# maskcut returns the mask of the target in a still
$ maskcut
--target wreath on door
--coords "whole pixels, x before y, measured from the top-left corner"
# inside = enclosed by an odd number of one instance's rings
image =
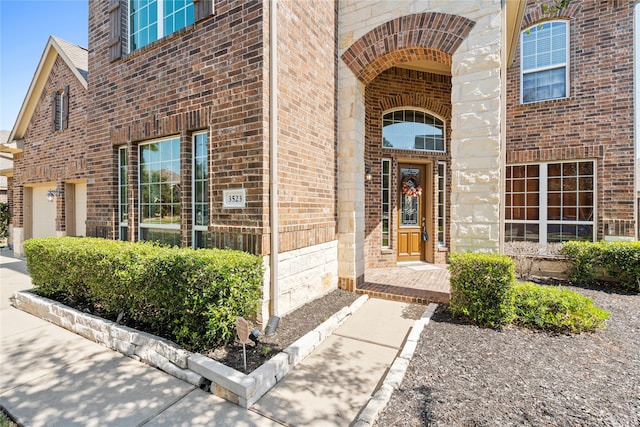
[[[422,187],[418,184],[418,180],[416,175],[406,175],[402,180],[402,193],[409,197],[418,197],[422,195]]]

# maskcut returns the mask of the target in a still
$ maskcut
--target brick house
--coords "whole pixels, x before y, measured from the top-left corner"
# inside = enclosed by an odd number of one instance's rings
[[[634,3],[620,1],[590,2],[573,2],[557,16],[540,26],[541,10],[538,2],[528,1],[521,25],[523,32],[513,63],[508,72],[506,152],[505,239],[534,241],[542,243],[572,239],[595,240],[628,240],[636,238],[635,156],[634,61]]]
[[[634,204],[633,5],[623,2],[578,2],[543,26],[539,3],[514,0],[478,2],[341,0],[270,1],[191,0],[178,7],[154,1],[140,3],[112,0],[89,3],[88,106],[85,144],[87,177],[86,235],[137,241],[146,238],[189,247],[230,247],[263,255],[266,268],[262,317],[283,314],[335,287],[354,290],[365,281],[367,269],[394,266],[401,262],[445,263],[450,251],[502,251],[505,240],[552,241],[575,238],[592,240],[630,238],[636,234]],[[546,55],[554,57],[550,64],[535,62]],[[552,37],[552,49],[539,42]]]
[[[13,159],[12,168],[2,172],[9,177],[10,190],[8,199],[12,216],[11,243],[17,256],[23,256],[22,242],[28,238],[61,235],[85,235],[87,179],[86,168],[87,84],[87,50],[52,36],[47,43],[13,128],[6,143],[0,144],[0,154],[11,155]]]

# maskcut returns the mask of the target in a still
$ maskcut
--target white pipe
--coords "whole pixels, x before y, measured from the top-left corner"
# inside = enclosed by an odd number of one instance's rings
[[[270,178],[270,227],[271,231],[270,238],[271,245],[270,254],[270,316],[279,316],[278,303],[279,288],[278,283],[278,254],[279,250],[278,241],[278,145],[277,109],[278,101],[277,69],[278,65],[277,54],[277,0],[270,0],[269,35],[270,39],[269,60],[269,94],[270,98],[269,115]]]

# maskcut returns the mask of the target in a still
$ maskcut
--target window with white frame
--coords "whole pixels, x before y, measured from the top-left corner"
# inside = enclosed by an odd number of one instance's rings
[[[179,137],[175,137],[139,145],[139,193],[140,197],[139,214],[140,240],[148,240],[157,241],[163,244],[179,246],[180,242],[180,216],[181,212],[180,197],[180,179],[181,175],[180,160],[180,141]]]
[[[521,33],[521,103],[527,103],[569,97],[569,24],[565,21],[552,21],[534,25]]]
[[[206,233],[209,221],[209,197],[208,174],[208,137],[207,133],[198,133],[193,136],[193,235],[193,244],[194,248],[201,248],[209,246]]]
[[[437,199],[437,239],[439,247],[446,247],[446,162],[438,162],[437,165],[438,194]]]
[[[444,123],[441,119],[423,111],[412,109],[400,109],[385,113],[383,116],[383,147],[388,148],[427,151],[445,151],[444,130]]]
[[[506,171],[505,212],[505,242],[528,241],[544,244],[550,242],[560,242],[570,240],[594,241],[595,223],[595,164],[593,160],[517,165],[508,165]]]
[[[123,56],[190,25],[214,14],[214,6],[215,0],[101,0],[108,3],[108,28],[109,36],[108,53],[109,61],[115,61]]]
[[[141,48],[159,39],[188,26],[194,22],[194,9],[193,0],[129,0],[129,46],[131,51]]]
[[[381,228],[381,244],[382,248],[389,248],[391,244],[390,241],[390,223],[391,201],[390,182],[391,176],[390,171],[391,167],[391,163],[390,159],[382,159],[382,169],[381,204],[382,209]]]
[[[118,151],[118,165],[119,175],[118,173],[119,180],[118,184],[119,190],[119,200],[118,204],[119,208],[119,240],[128,240],[128,214],[129,210],[128,199],[128,159],[127,157],[128,151],[126,147],[121,147]]]

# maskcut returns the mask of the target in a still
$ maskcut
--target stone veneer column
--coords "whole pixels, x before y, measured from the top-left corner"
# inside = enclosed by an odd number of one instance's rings
[[[452,112],[451,169],[452,173],[451,194],[451,246],[453,251],[479,251],[498,252],[501,232],[500,223],[501,202],[500,197],[502,174],[501,146],[502,142],[501,113],[503,106],[501,76],[501,10],[499,2],[485,4],[481,10],[482,14],[476,11],[476,25],[454,54],[452,64]]]
[[[338,99],[338,255],[338,264],[339,286],[344,289],[354,290],[360,278],[364,278],[364,125],[365,117],[364,94],[364,86],[345,64],[341,62],[339,66]]]
[[[362,36],[378,26],[401,16],[425,12],[444,13],[460,16],[475,21],[473,28],[454,53],[452,63],[452,115],[451,168],[452,172],[450,233],[452,251],[499,251],[501,231],[500,198],[503,164],[501,153],[502,142],[501,115],[503,86],[501,82],[502,18],[502,0],[481,1],[417,0],[394,2],[383,0],[341,0],[339,4],[339,57]],[[338,192],[339,274],[342,285],[353,285],[364,273],[364,158],[364,87],[341,59],[339,65],[338,166]]]

